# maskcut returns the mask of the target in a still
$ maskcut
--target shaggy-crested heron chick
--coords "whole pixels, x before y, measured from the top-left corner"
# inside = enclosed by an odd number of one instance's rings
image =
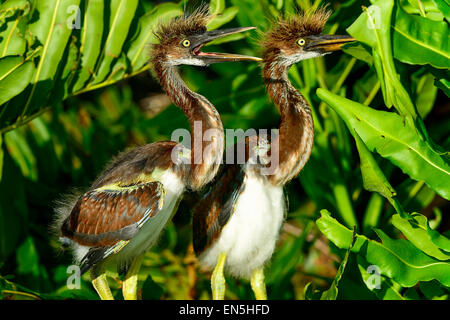
[[[189,120],[192,130],[194,122],[201,122],[202,133],[191,137],[191,146],[201,146],[198,151],[194,148],[174,151],[178,144],[171,141],[158,142],[142,146],[121,154],[113,159],[88,190],[69,205],[57,210],[60,214],[56,221],[56,228],[60,230],[62,242],[72,246],[76,260],[81,266],[81,273],[91,270],[92,282],[101,299],[114,299],[105,276],[105,263],[116,263],[120,269],[127,269],[122,290],[125,299],[137,299],[137,274],[141,265],[143,254],[154,245],[163,229],[176,211],[183,194],[187,189],[198,190],[211,181],[216,174],[223,154],[223,127],[219,114],[211,103],[204,97],[189,89],[178,74],[177,66],[183,65],[207,66],[213,63],[236,61],[260,61],[261,59],[249,56],[224,53],[206,53],[201,51],[202,46],[213,40],[232,34],[253,29],[252,27],[207,31],[206,25],[211,18],[208,14],[201,10],[190,15],[173,19],[169,23],[160,25],[155,33],[160,42],[151,46],[151,62],[153,70],[161,85],[175,105],[181,108]],[[174,161],[173,154],[183,154],[189,161]],[[208,129],[214,129],[207,140],[202,137]],[[202,161],[193,161],[199,157]]]
[[[283,187],[289,181],[298,175],[310,157],[314,138],[313,122],[310,107],[304,97],[293,87],[288,78],[288,71],[292,65],[302,60],[319,57],[341,48],[343,44],[354,40],[348,36],[325,35],[320,33],[330,14],[324,8],[313,12],[307,13],[275,22],[271,30],[266,33],[262,41],[263,53],[263,75],[270,98],[279,109],[281,114],[281,121],[278,134],[270,140],[260,136],[253,136],[244,140],[246,153],[244,164],[224,165],[209,192],[205,194],[194,210],[193,228],[194,232],[194,248],[202,265],[215,268],[212,277],[213,299],[224,299],[225,290],[224,271],[233,276],[250,279],[252,288],[257,299],[266,299],[263,267],[272,256],[285,215],[286,208]],[[269,163],[271,159],[277,159],[277,163]],[[267,171],[269,164],[272,169]]]

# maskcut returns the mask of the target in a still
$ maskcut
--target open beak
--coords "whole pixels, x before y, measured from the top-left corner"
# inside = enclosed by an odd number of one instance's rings
[[[262,59],[257,57],[236,54],[226,53],[202,52],[201,49],[204,45],[216,39],[222,38],[229,35],[256,29],[255,27],[243,27],[241,28],[235,28],[218,30],[208,31],[203,34],[195,36],[190,38],[192,42],[192,46],[191,53],[197,58],[204,60],[206,64],[216,63],[220,62],[237,61],[262,61]]]
[[[344,44],[355,41],[355,39],[347,35],[329,35],[322,34],[318,35],[312,36],[307,37],[307,44],[304,48],[305,51],[314,51],[318,52],[325,53],[336,51],[341,49]]]

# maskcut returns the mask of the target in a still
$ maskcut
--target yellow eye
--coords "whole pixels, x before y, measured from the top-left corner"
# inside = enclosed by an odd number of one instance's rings
[[[191,43],[190,41],[186,39],[186,40],[183,41],[182,44],[184,47],[188,47],[192,44]]]
[[[301,40],[300,38],[297,42],[298,45],[303,46],[305,45],[306,41],[305,40],[301,38]]]

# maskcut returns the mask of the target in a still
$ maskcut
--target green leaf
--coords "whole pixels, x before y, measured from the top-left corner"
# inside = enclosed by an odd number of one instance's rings
[[[432,242],[439,248],[443,250],[448,253],[450,253],[450,239],[447,237],[432,229],[431,229],[429,225],[427,225],[427,230]]]
[[[371,265],[360,256],[357,257],[358,264],[358,268],[361,274],[362,278],[368,289],[372,291],[379,299],[384,300],[406,300],[399,291],[401,288],[401,286],[393,281],[393,280],[379,274],[379,270],[376,265]]]
[[[225,0],[211,0],[210,3],[210,7],[209,11],[212,15],[216,15],[222,13],[225,8]]]
[[[9,0],[0,5],[0,57],[3,57],[13,55],[23,55],[26,48],[26,42],[22,30],[23,26],[26,22],[25,18],[28,14],[30,9],[30,5],[28,1],[22,0]],[[5,23],[6,18],[6,27],[2,24]],[[15,19],[8,19],[15,17]]]
[[[111,15],[109,25],[109,31],[101,58],[99,67],[94,79],[93,84],[97,84],[105,80],[111,71],[111,66],[114,60],[119,57],[123,46],[127,37],[129,28],[138,5],[138,0],[111,0],[110,5],[110,9]]]
[[[357,132],[352,133],[356,142],[356,144],[360,158],[360,165],[363,181],[363,186],[367,191],[377,192],[389,200],[389,201],[399,214],[406,218],[406,214],[402,207],[395,197],[396,193],[383,173],[369,150],[359,136]]]
[[[64,53],[66,44],[67,44],[72,30],[67,27],[67,21],[71,19],[70,14],[69,7],[79,5],[80,0],[56,0],[53,2],[42,0],[36,0],[35,14],[40,18],[29,26],[29,32],[38,39],[43,46],[38,64],[34,75],[31,82],[32,86],[26,102],[21,114],[22,117],[28,114],[36,111],[45,104],[49,93],[54,85],[53,80],[58,69],[58,63],[54,63],[60,61]]]
[[[17,130],[8,132],[4,137],[5,139],[5,144],[8,152],[21,170],[23,176],[28,178],[34,181],[36,181],[38,177],[36,160],[25,138],[21,132]]]
[[[150,275],[148,275],[144,283],[143,282],[142,293],[142,298],[145,300],[160,300],[164,292],[164,288],[163,288],[158,284],[154,281]]]
[[[17,251],[16,257],[18,266],[17,271],[20,274],[31,274],[34,276],[39,276],[39,257],[32,237],[27,237],[25,241],[21,244]]]
[[[0,183],[2,179],[3,169],[4,152],[3,149],[3,135],[0,134]]]
[[[444,16],[448,23],[449,21],[450,23],[450,5],[448,1],[449,0],[433,0],[433,1],[439,9],[440,11]]]
[[[436,281],[435,280],[431,281],[423,281],[419,283],[419,286],[421,291],[427,299],[432,300],[448,300],[449,296],[450,296],[449,292],[444,290],[440,284]]]
[[[431,74],[427,74],[423,76],[418,80],[418,86],[416,92],[416,98],[415,104],[417,107],[420,116],[424,119],[431,111],[434,106],[436,100],[437,92],[437,88],[434,84],[434,76]]]
[[[406,14],[398,5],[395,9],[395,25],[393,25],[393,47],[394,57],[405,63],[422,65],[429,64],[436,68],[446,69],[450,68],[449,27],[447,22],[434,21],[418,16]]]
[[[234,18],[237,14],[239,12],[239,8],[235,6],[228,8],[221,14],[216,16],[209,22],[207,26],[208,30],[213,30],[218,28],[234,19]]]
[[[19,94],[25,89],[30,82],[35,70],[32,62],[24,60],[22,57],[12,57],[8,57],[0,58],[0,105],[1,105]]]
[[[133,71],[137,71],[147,63],[148,59],[147,47],[149,43],[153,43],[156,39],[152,31],[157,23],[162,23],[183,13],[179,5],[172,3],[165,3],[155,7],[155,9],[139,18],[138,27],[139,32],[134,38],[127,54],[129,60]]]
[[[89,0],[87,4],[86,12],[84,17],[83,26],[81,32],[81,45],[80,49],[81,61],[80,69],[75,83],[73,87],[73,91],[76,92],[82,88],[91,77],[94,72],[96,63],[101,52],[102,38],[104,27],[103,19],[104,13],[104,0]]]
[[[354,228],[353,228],[351,245],[348,248],[335,277],[329,289],[323,292],[321,296],[320,300],[336,300],[338,293],[338,289],[339,281],[340,281],[342,277],[348,261],[351,250],[352,249],[356,233]]]
[[[358,40],[372,47],[375,69],[381,84],[384,99],[387,107],[394,105],[401,115],[406,118],[408,123],[414,127],[414,122],[417,117],[417,113],[415,108],[408,93],[402,85],[398,74],[396,70],[392,53],[391,42],[391,22],[394,0],[373,0],[373,5],[365,9],[355,22],[347,29],[348,33]]]
[[[440,261],[426,255],[409,242],[403,239],[393,240],[380,230],[375,231],[382,241],[382,243],[377,242],[361,235],[357,235],[352,251],[359,254],[369,263],[378,267],[381,275],[391,278],[403,286],[408,287],[412,287],[419,281],[437,280],[446,286],[450,286],[450,261]],[[316,222],[317,226],[324,235],[338,247],[342,249],[347,249],[351,246],[352,240],[352,231],[343,226],[333,218],[327,210],[321,210],[321,216]]]
[[[354,130],[361,138],[370,151],[375,151],[396,165],[412,178],[419,181],[422,180],[429,186],[443,197],[450,201],[450,167],[439,154],[434,151],[418,134],[415,129],[410,126],[408,122],[404,122],[400,116],[391,112],[379,111],[334,94],[326,90],[319,88],[317,91],[318,96],[335,110],[346,123],[351,132]]]
[[[405,219],[396,214],[392,216],[392,223],[396,228],[400,230],[407,239],[418,248],[427,254],[440,260],[446,260],[450,259],[450,254],[445,253],[437,246],[433,243],[430,236],[428,232],[428,222],[426,217],[417,213],[411,214],[411,219]]]

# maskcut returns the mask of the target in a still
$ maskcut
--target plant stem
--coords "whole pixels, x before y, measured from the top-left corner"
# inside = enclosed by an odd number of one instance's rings
[[[333,193],[335,198],[338,211],[340,213],[341,217],[346,225],[349,227],[357,226],[355,227],[358,228],[358,224],[356,218],[355,212],[354,212],[348,191],[346,186],[342,183],[336,183],[333,187]]]

